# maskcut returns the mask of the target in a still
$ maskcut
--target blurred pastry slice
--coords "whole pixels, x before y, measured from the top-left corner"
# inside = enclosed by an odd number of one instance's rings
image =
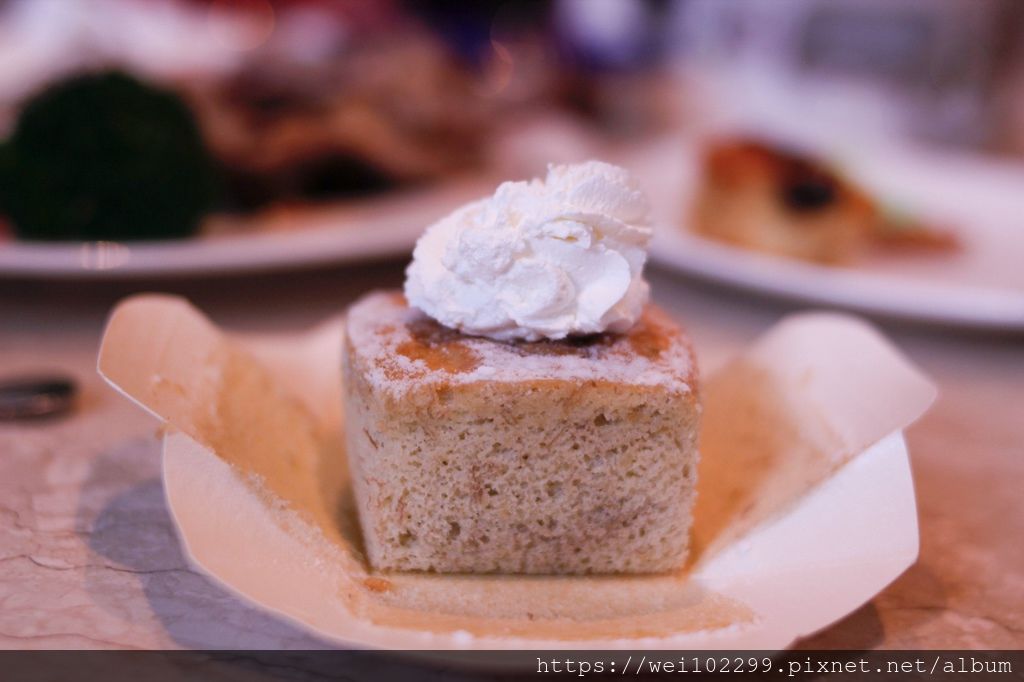
[[[958,246],[954,236],[885,210],[861,188],[813,158],[759,140],[731,139],[709,145],[703,158],[702,180],[693,207],[692,228],[701,235],[742,247],[772,254],[823,263],[844,263],[853,260],[869,246],[948,250]]]

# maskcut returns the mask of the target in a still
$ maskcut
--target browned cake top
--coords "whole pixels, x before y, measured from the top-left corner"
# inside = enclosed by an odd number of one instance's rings
[[[695,385],[696,369],[691,347],[685,333],[655,306],[649,305],[638,323],[626,334],[604,334],[556,341],[510,342],[466,335],[443,326],[407,304],[399,292],[376,292],[364,297],[351,308],[346,325],[349,341],[372,383],[385,390],[402,393],[421,382],[469,383],[479,381],[530,382],[540,380],[592,381],[601,380],[645,386],[658,386],[685,392]]]

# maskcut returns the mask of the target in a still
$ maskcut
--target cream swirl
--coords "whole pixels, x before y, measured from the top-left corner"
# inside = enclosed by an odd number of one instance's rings
[[[504,340],[561,339],[571,335],[626,331],[637,321],[649,296],[649,286],[642,276],[651,229],[647,226],[648,202],[624,169],[606,163],[591,161],[577,165],[549,167],[546,179],[501,184],[493,196],[466,205],[429,227],[418,241],[406,275],[405,292],[408,302],[444,325],[466,333]]]

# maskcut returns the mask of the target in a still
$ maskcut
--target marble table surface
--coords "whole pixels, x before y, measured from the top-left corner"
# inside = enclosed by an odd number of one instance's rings
[[[0,280],[0,375],[53,370],[73,375],[82,389],[76,410],[62,419],[0,424],[0,648],[321,648],[324,644],[296,627],[250,607],[190,567],[183,556],[163,499],[155,421],[108,388],[95,374],[95,355],[106,312],[120,297],[137,290],[164,290],[185,294],[221,325],[239,331],[276,331],[305,328],[339,311],[364,290],[401,283],[402,263],[199,282],[148,282],[134,285],[37,283]],[[866,606],[799,645],[812,648],[1024,648],[1024,339],[882,323],[889,336],[940,385],[941,395],[933,409],[908,432],[920,514],[921,552],[919,561]],[[794,307],[714,288],[655,269],[651,274],[656,299],[689,326],[705,369],[715,366]]]

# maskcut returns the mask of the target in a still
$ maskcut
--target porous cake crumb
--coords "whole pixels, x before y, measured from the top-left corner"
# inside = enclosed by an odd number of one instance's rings
[[[488,573],[647,573],[674,570],[685,562],[695,489],[699,405],[693,352],[683,331],[654,306],[649,306],[630,332],[554,341],[508,342],[468,336],[442,326],[406,304],[401,294],[386,292],[367,295],[349,312],[343,362],[348,456],[369,560],[376,569]]]

